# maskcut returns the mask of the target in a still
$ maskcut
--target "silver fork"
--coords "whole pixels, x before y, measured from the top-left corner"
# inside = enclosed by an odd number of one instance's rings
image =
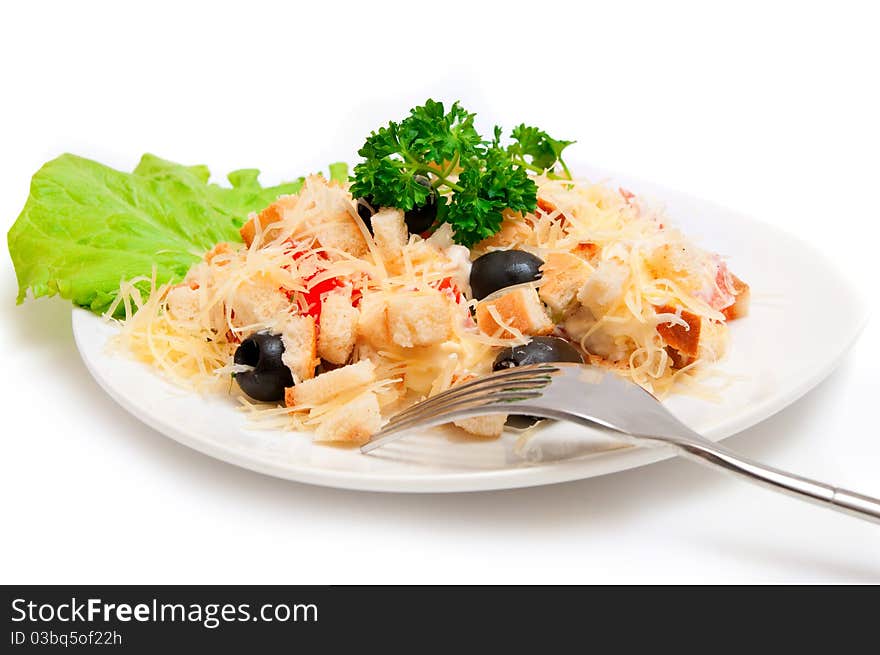
[[[368,453],[404,436],[407,430],[444,424],[458,419],[489,414],[527,414],[608,429],[627,441],[640,446],[673,446],[679,455],[718,470],[726,471],[751,482],[867,520],[880,523],[880,500],[767,466],[741,456],[701,436],[683,424],[649,393],[633,382],[599,368],[575,364],[538,364],[509,369],[462,384],[419,403],[396,415],[361,450]]]

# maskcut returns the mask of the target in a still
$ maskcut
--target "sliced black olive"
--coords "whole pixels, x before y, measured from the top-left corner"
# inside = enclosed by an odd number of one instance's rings
[[[517,250],[505,250],[486,253],[475,260],[472,266],[470,276],[470,284],[474,298],[480,300],[500,289],[519,284],[537,280],[541,278],[540,268],[544,262],[538,257],[525,251]]]
[[[281,336],[264,332],[257,332],[242,341],[234,355],[234,363],[254,367],[253,370],[236,373],[234,377],[242,391],[254,400],[269,402],[283,400],[286,387],[294,386],[291,371],[282,361],[284,346]]]
[[[432,226],[436,219],[437,213],[437,199],[435,190],[431,186],[431,181],[425,176],[418,175],[413,178],[417,183],[430,189],[430,192],[424,205],[415,207],[404,214],[404,219],[408,229],[411,234],[421,234],[428,230]]]
[[[567,341],[561,338],[548,336],[543,338],[539,336],[532,339],[528,344],[510,347],[500,352],[493,364],[493,370],[497,371],[524,365],[561,362],[584,363],[581,353]],[[519,415],[510,415],[506,425],[521,429],[529,428],[541,419],[539,417]]]
[[[373,230],[371,220],[373,215],[378,209],[373,198],[368,196],[369,197],[359,198],[356,201],[356,208],[358,214],[365,224],[370,234],[373,234]]]

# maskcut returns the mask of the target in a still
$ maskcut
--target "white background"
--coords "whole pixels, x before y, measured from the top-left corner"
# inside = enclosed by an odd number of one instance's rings
[[[880,162],[877,19],[863,6],[836,1],[819,10],[799,3],[694,4],[402,2],[398,3],[228,3],[16,3],[5,10],[0,26],[0,222],[7,230],[24,203],[31,174],[45,161],[67,150],[130,170],[144,151],[187,163],[207,163],[217,172],[258,165],[269,183],[323,167],[328,161],[351,160],[368,131],[429,97],[461,100],[487,123],[533,122],[562,137],[579,139],[572,157],[706,197],[783,227],[817,244],[858,282],[864,295],[876,297]],[[880,582],[880,528],[759,490],[676,460],[612,476],[536,489],[461,495],[387,495],[322,489],[263,477],[195,454],[138,423],[99,391],[78,358],[71,335],[69,306],[56,298],[16,307],[14,271],[5,252],[0,265],[0,341],[3,426],[0,430],[0,582],[9,583],[700,582]],[[873,319],[853,351],[825,383],[776,417],[729,440],[729,445],[759,459],[880,495],[880,433],[877,422],[880,329]]]

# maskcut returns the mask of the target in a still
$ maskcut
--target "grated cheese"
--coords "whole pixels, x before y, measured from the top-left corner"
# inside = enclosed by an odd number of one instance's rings
[[[308,178],[298,196],[283,196],[274,205],[273,223],[252,215],[254,234],[251,244],[219,244],[188,272],[182,284],[157,286],[155,276],[124,281],[108,315],[123,309],[122,329],[112,345],[154,366],[176,384],[202,392],[233,393],[249,416],[265,426],[291,430],[314,430],[348,403],[373,393],[384,415],[473,377],[487,374],[500,348],[528,343],[529,339],[490,305],[487,310],[500,329],[491,335],[479,332],[471,314],[476,302],[469,299],[469,261],[486,252],[513,248],[529,251],[545,260],[552,252],[576,256],[589,278],[556,329],[581,347],[593,363],[613,368],[659,396],[675,391],[714,397],[721,391],[704,384],[712,376],[705,364],[717,361],[727,350],[728,332],[722,309],[733,301],[731,276],[719,257],[696,246],[670,225],[664,213],[627,192],[589,181],[537,178],[539,209],[523,216],[506,211],[501,231],[468,251],[453,243],[451,228],[445,223],[427,239],[412,234],[397,263],[386,262],[360,217],[346,185],[330,184],[315,176]],[[346,388],[324,402],[282,408],[255,403],[241,395],[229,374],[251,370],[232,361],[239,341],[257,330],[280,331],[290,317],[318,311],[330,288],[342,288],[353,303],[372,306],[358,320],[387,321],[387,300],[404,292],[426,292],[441,288],[452,317],[447,340],[434,346],[404,347],[393,342],[389,331],[366,325],[357,340],[350,361],[372,361],[375,380]],[[682,314],[683,310],[700,317],[699,355],[677,369],[657,326],[692,330]],[[150,294],[146,301],[136,285],[150,284]],[[547,278],[526,285],[540,289]],[[675,312],[655,310],[663,306],[675,307]]]

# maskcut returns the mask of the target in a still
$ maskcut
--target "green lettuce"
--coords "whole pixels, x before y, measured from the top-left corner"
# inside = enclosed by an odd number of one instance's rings
[[[45,164],[33,177],[26,205],[7,235],[8,245],[19,282],[18,303],[30,293],[34,297],[57,295],[99,313],[106,311],[118,292],[120,281],[150,275],[155,267],[158,283],[181,280],[195,260],[220,241],[241,241],[238,231],[250,212],[264,208],[280,195],[299,192],[304,179],[269,187],[260,186],[257,169],[240,169],[227,175],[231,188],[209,183],[210,172],[206,166],[183,166],[146,153],[132,173],[122,172],[71,154],[65,154]],[[331,179],[346,180],[347,170],[345,163],[330,166]]]

